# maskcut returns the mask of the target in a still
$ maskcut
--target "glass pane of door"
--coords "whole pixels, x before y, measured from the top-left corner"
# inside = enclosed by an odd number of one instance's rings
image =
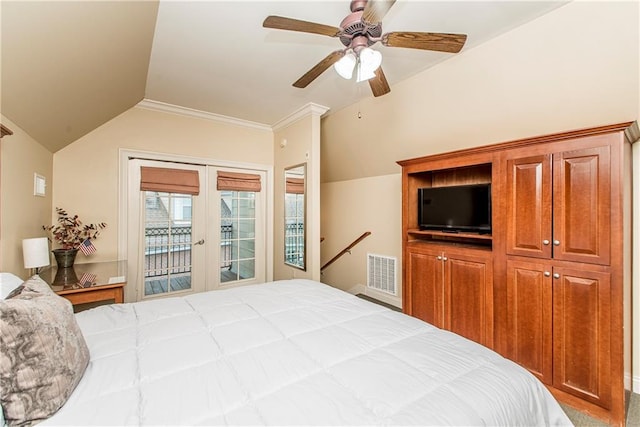
[[[145,256],[144,265],[144,296],[172,293],[191,289],[191,276],[192,266],[191,259],[192,235],[192,195],[146,191],[144,195],[144,252]]]
[[[226,191],[221,191],[220,234],[220,282],[224,283],[255,278],[256,256],[255,246],[256,242],[256,193],[252,192]]]

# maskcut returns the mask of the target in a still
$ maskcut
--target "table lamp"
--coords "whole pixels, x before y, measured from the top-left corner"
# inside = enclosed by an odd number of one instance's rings
[[[37,238],[23,239],[22,243],[23,249],[24,267],[30,269],[35,269],[34,274],[38,274],[39,268],[50,264],[48,240],[45,236],[41,238]]]

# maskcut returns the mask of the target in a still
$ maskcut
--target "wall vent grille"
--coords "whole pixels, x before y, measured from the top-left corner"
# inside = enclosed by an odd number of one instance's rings
[[[379,291],[392,295],[397,296],[396,270],[397,260],[398,258],[373,254],[367,254],[368,259],[367,266],[367,287]]]

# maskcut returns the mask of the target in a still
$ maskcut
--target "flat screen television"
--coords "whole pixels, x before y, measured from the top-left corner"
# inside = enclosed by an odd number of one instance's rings
[[[447,232],[475,232],[483,234],[491,234],[491,184],[474,184],[440,187],[418,188],[418,217],[420,230],[437,230]]]

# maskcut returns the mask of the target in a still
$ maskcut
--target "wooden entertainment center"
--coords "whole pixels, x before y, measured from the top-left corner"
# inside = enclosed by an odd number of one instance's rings
[[[402,168],[403,304],[404,312],[483,344],[525,367],[543,382],[559,400],[612,424],[623,425],[625,418],[625,375],[630,376],[631,332],[631,144],[640,138],[637,121],[531,138],[401,161]],[[465,232],[452,233],[418,229],[418,188],[474,184],[491,183],[491,235]]]

